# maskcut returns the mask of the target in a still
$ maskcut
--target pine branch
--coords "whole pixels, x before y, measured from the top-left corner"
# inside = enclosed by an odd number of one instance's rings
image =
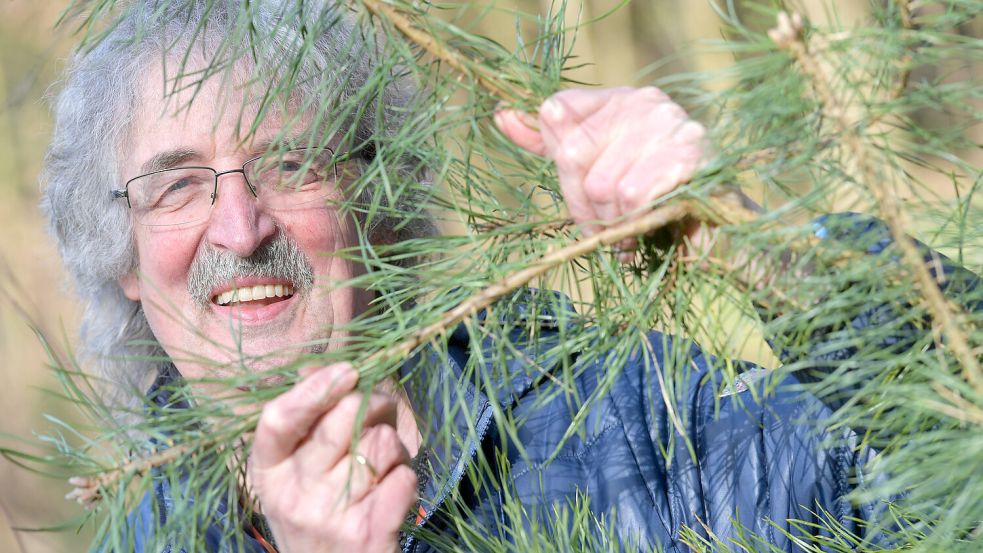
[[[503,82],[485,67],[458,51],[451,48],[437,40],[435,36],[419,28],[410,17],[402,14],[395,8],[379,0],[362,0],[362,4],[370,13],[389,22],[407,38],[437,59],[443,62],[456,71],[471,78],[496,97],[508,102],[515,104],[523,100],[530,100],[533,96],[523,89],[509,92],[510,86]]]
[[[769,35],[779,47],[787,49],[796,61],[801,71],[809,80],[825,114],[833,123],[844,144],[852,154],[859,174],[855,180],[866,185],[874,197],[880,216],[886,224],[895,243],[901,251],[903,260],[915,278],[922,295],[921,302],[932,316],[936,330],[941,332],[962,366],[963,376],[979,393],[983,394],[983,376],[978,359],[962,326],[969,323],[967,318],[948,302],[913,241],[905,231],[911,224],[894,195],[872,161],[870,149],[862,133],[847,117],[847,103],[840,99],[829,85],[829,80],[812,54],[803,34],[804,24],[800,14],[781,12],[778,16],[778,26],[769,31]]]
[[[115,489],[124,484],[124,479],[132,476],[139,477],[148,474],[154,469],[161,467],[179,459],[188,454],[192,454],[198,447],[208,448],[217,445],[218,439],[209,439],[202,442],[191,442],[173,445],[160,451],[156,451],[146,456],[134,458],[101,472],[88,476],[76,476],[69,479],[69,483],[75,488],[66,495],[65,499],[74,500],[87,508],[93,507],[104,497],[105,491]]]
[[[381,0],[362,0],[363,5],[372,13],[388,21],[410,41],[453,69],[474,80],[478,84],[495,97],[515,105],[534,98],[532,91],[521,89],[510,91],[511,87],[479,64],[475,63],[461,52],[441,43],[432,35],[422,30],[414,22],[411,15],[402,13],[397,9]],[[743,222],[758,219],[758,214],[724,198],[729,193],[725,192],[707,199],[707,208],[702,210],[689,210],[691,215],[702,221],[717,224]]]
[[[438,321],[422,329],[412,337],[391,347],[369,355],[367,362],[406,357],[419,346],[430,341],[448,331],[462,321],[489,306],[498,299],[521,287],[555,267],[590,253],[602,246],[613,245],[625,239],[646,234],[692,215],[696,210],[691,201],[678,201],[655,209],[638,218],[629,220],[610,227],[589,237],[575,241],[569,245],[545,254],[541,259],[522,269],[508,275],[497,283],[489,285],[448,312]]]

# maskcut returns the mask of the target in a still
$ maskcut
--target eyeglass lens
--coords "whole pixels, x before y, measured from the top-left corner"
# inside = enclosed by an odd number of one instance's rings
[[[273,153],[247,161],[242,168],[246,181],[262,206],[271,209],[288,209],[326,201],[331,196],[338,195],[338,170],[331,151],[327,149],[318,150],[300,149],[277,154]],[[128,182],[127,189],[130,205],[138,222],[150,226],[171,226],[197,222],[207,219],[214,201],[213,194],[221,194],[217,181],[219,174],[213,169],[205,167],[184,167],[165,170],[137,177]]]

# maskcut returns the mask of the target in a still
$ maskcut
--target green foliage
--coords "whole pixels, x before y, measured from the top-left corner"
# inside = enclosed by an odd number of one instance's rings
[[[899,550],[978,550],[983,516],[983,388],[979,372],[981,312],[970,309],[983,290],[958,290],[960,282],[948,282],[951,301],[938,302],[901,233],[916,234],[978,272],[983,255],[979,238],[980,216],[978,148],[970,133],[980,125],[981,88],[963,68],[983,63],[983,43],[959,30],[980,17],[983,2],[952,0],[915,11],[907,2],[876,3],[870,20],[851,28],[809,24],[784,45],[744,20],[775,21],[778,10],[770,3],[717,4],[729,40],[713,46],[734,53],[735,64],[719,73],[676,75],[660,83],[708,123],[717,153],[698,176],[655,206],[686,205],[686,216],[717,224],[714,248],[704,255],[686,247],[672,230],[646,238],[634,262],[622,266],[608,245],[547,264],[543,256],[584,242],[565,216],[551,163],[514,147],[495,130],[489,119],[499,101],[534,111],[541,100],[564,86],[573,31],[564,27],[563,4],[537,19],[538,34],[521,37],[514,52],[447,20],[443,11],[483,8],[392,3],[396,16],[366,10],[377,2],[351,5],[365,42],[349,46],[380,52],[380,62],[360,89],[344,100],[315,106],[312,142],[322,144],[336,134],[359,146],[348,122],[384,93],[394,74],[406,72],[425,87],[407,108],[410,123],[375,145],[377,154],[353,185],[351,199],[370,186],[376,193],[372,204],[346,203],[365,225],[382,216],[418,217],[403,199],[432,213],[444,229],[441,235],[392,244],[370,243],[366,230],[357,245],[333,255],[355,258],[370,270],[347,284],[376,291],[374,309],[345,327],[356,336],[341,348],[307,356],[276,370],[286,381],[273,387],[256,386],[260,376],[245,372],[227,382],[225,402],[195,401],[185,410],[142,405],[134,421],[116,426],[95,392],[100,386],[64,355],[55,355],[69,399],[91,412],[96,430],[52,438],[61,456],[18,457],[24,464],[91,477],[102,498],[91,518],[101,542],[123,551],[133,536],[125,518],[156,477],[170,481],[177,509],[157,537],[194,546],[221,501],[237,504],[242,455],[259,415],[253,407],[289,389],[299,365],[351,360],[360,370],[364,390],[396,375],[408,357],[422,358],[407,380],[421,379],[446,411],[473,421],[475,406],[455,397],[447,385],[424,380],[447,358],[446,337],[457,326],[474,341],[496,346],[464,368],[466,377],[491,398],[503,393],[503,374],[517,333],[534,344],[543,326],[559,328],[558,338],[537,345],[539,359],[560,359],[545,378],[555,385],[549,397],[565,394],[575,413],[567,438],[583,431],[583,415],[608,389],[626,359],[646,347],[645,332],[654,327],[672,335],[696,337],[717,354],[764,319],[764,332],[784,355],[773,381],[794,371],[816,395],[839,407],[825,426],[857,430],[857,444],[879,450],[853,500],[865,503],[900,497],[874,524],[896,536]],[[420,534],[450,551],[630,550],[610,528],[618,513],[593,513],[584,497],[550,512],[533,512],[510,494],[508,467],[481,451],[468,482],[501,490],[506,537],[470,524],[466,506],[453,492],[447,507],[454,536]],[[881,217],[894,243],[881,254],[862,253],[886,234],[841,241],[812,239],[814,217],[844,208]],[[248,24],[255,3],[246,2],[233,39],[215,48],[208,72],[183,75],[185,87],[211,77],[263,45],[265,37]],[[280,68],[256,67],[281,79],[258,81],[259,120],[285,104],[306,49],[302,44]],[[65,16],[92,44],[120,9],[113,0],[79,0]],[[871,551],[828,515],[795,523],[824,529],[811,550]],[[574,351],[585,361],[604,357],[610,372],[594,396],[581,398],[572,383],[579,366],[568,361]],[[722,541],[696,528],[687,530],[693,550],[768,551],[767,542],[747,531],[736,542]],[[683,354],[660,368],[661,395],[672,414],[691,369]],[[756,217],[735,217],[725,194],[737,187],[760,199],[766,210]],[[850,323],[872,304],[891,308],[892,320],[857,331]],[[507,437],[521,424],[506,407],[493,406],[493,427]],[[887,345],[903,324],[923,329],[918,340],[898,347]],[[435,427],[426,436],[433,445],[477,438]],[[731,324],[717,324],[713,315],[722,302],[739,308]],[[434,42],[424,46],[397,28],[402,19]],[[514,303],[522,299],[552,315],[516,315]],[[565,290],[570,299],[522,291],[528,285]],[[716,366],[731,386],[741,367],[721,360]],[[326,75],[321,85],[326,98],[336,97],[338,75]],[[337,19],[306,19],[312,37]],[[666,462],[692,443],[663,443]],[[529,281],[510,280],[533,266],[543,269]],[[232,513],[220,523],[231,534],[241,523]],[[721,78],[731,83],[717,93],[705,84]],[[935,113],[946,113],[955,124],[933,125]],[[422,167],[432,173],[434,185],[421,184]],[[850,348],[850,357],[816,357]]]

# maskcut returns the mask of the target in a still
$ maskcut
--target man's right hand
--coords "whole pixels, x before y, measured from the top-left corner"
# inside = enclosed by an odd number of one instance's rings
[[[358,373],[349,364],[337,364],[310,372],[292,389],[265,405],[257,429],[248,465],[250,482],[273,532],[281,553],[350,551],[391,553],[396,550],[399,529],[417,498],[417,478],[408,463],[410,456],[396,433],[396,404],[390,396],[373,393],[369,397],[355,391]],[[352,437],[363,402],[366,402],[356,454],[351,453]]]

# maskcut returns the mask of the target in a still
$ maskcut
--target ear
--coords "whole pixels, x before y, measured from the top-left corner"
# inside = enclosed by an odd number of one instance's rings
[[[139,277],[134,270],[118,278],[118,282],[124,293],[127,298],[133,301],[140,301]]]

